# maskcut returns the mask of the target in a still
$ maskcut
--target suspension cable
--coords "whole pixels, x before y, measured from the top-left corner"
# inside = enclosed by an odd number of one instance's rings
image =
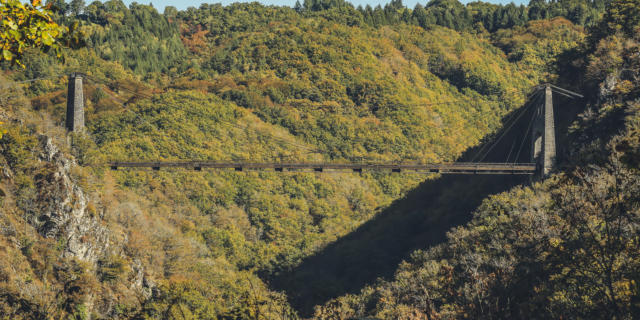
[[[511,129],[526,112],[526,110],[533,104],[528,102],[525,106],[521,108],[521,112],[519,114],[515,119],[502,133],[494,142],[491,146],[482,157],[479,161],[480,162],[484,160],[488,155],[498,144],[501,140],[501,139],[505,137],[507,132]]]
[[[509,163],[509,160],[516,143],[515,139],[510,149],[505,163]]]
[[[322,150],[313,148],[305,145],[286,140],[286,139],[279,137],[270,134],[272,139],[294,147],[305,149],[307,150],[305,154],[317,153],[321,153]],[[134,113],[139,123],[144,123],[152,127],[156,127],[147,120],[141,118],[139,114],[132,111],[132,109],[128,108],[121,102],[111,99],[123,107],[125,111]],[[218,124],[225,126],[230,126],[238,129],[245,130],[250,129],[249,126],[242,126],[232,122],[218,119]],[[162,136],[171,140],[172,138],[158,130],[153,130]],[[107,93],[113,97],[108,91]],[[104,82],[102,85],[106,85]]]
[[[522,151],[527,137],[529,136],[531,127],[532,127],[533,123],[535,120],[535,115],[534,115],[529,122],[519,149],[518,150],[516,157],[514,160],[514,163],[516,163]],[[534,105],[537,104],[538,101],[541,100],[542,95],[539,95],[536,99],[536,103],[535,101]]]
[[[42,80],[57,78],[61,76],[60,74],[56,74],[54,75],[48,76],[35,78],[18,81],[13,81],[7,85],[0,86],[0,88],[5,89],[13,87],[18,85],[21,84],[29,83]]]
[[[490,144],[488,143],[484,143],[476,153],[470,160],[470,162],[474,162],[483,152]],[[527,104],[525,104],[525,106],[519,110],[512,112],[504,123],[503,127],[505,126],[515,118],[520,112],[523,108],[526,108]],[[537,94],[537,93],[538,92],[534,93]]]
[[[119,100],[120,98],[115,96],[115,95],[110,92],[106,90],[101,90],[101,92],[103,92],[108,96],[110,100],[121,106],[125,109],[126,109],[126,105],[124,104],[127,102],[123,102]],[[96,86],[98,85],[93,84],[94,87],[99,89],[100,87]]]
[[[141,97],[150,99],[154,97],[153,96],[142,93],[135,90],[119,82],[116,82],[118,88],[138,96]],[[110,85],[110,84],[107,80],[101,79],[98,78],[93,76],[87,75],[85,75],[86,78],[91,81],[100,83],[104,85]]]
[[[508,131],[512,128],[525,113],[531,104],[527,102],[520,112],[514,112],[505,123],[505,125],[512,122],[492,144],[484,144],[478,152],[471,160],[472,163],[477,157],[481,155],[486,147],[490,146],[489,148],[480,159],[479,162],[483,161],[488,155],[504,137]],[[287,140],[270,134],[273,139],[298,148],[307,149],[311,153],[321,153],[322,150],[314,148]],[[132,94],[143,98],[152,99],[153,96],[140,92],[116,81],[117,88],[128,92]],[[529,134],[529,130],[533,122],[533,117],[528,126],[513,163],[517,161],[524,146],[524,142]],[[460,98],[454,100],[424,104],[415,104],[417,105],[428,106],[452,104],[467,100],[468,99]],[[58,77],[60,77],[60,74],[55,75],[30,79],[14,82],[14,84],[28,83]],[[85,74],[84,77],[93,82],[108,86],[111,84],[106,80]],[[226,124],[244,130],[249,129],[248,125],[244,127],[218,118],[219,124],[225,125]],[[114,95],[107,91],[105,91],[112,101],[122,106],[127,111],[133,111],[127,108],[123,102],[118,101]],[[531,95],[529,101],[532,101],[534,97],[538,96],[535,100],[539,99],[540,91],[538,87]],[[149,121],[140,117],[140,115],[134,112],[139,123],[143,122],[154,127]],[[506,158],[508,163],[515,146],[515,141]],[[170,137],[158,130],[154,130],[162,136],[171,139]]]

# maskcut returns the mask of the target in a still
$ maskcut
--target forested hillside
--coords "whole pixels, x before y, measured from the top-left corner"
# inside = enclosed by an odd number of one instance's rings
[[[535,311],[542,317],[628,316],[637,312],[638,282],[636,180],[638,148],[636,114],[638,94],[637,0],[532,2],[526,6],[434,0],[409,9],[396,0],[383,7],[356,7],[340,0],[307,0],[291,8],[257,4],[205,4],[182,11],[168,6],[161,14],[152,6],[133,4],[128,7],[118,0],[88,3],[52,1],[55,21],[81,30],[84,48],[64,50],[64,62],[49,54],[27,50],[20,66],[2,63],[0,124],[6,132],[0,140],[0,257],[0,313],[11,319],[48,318],[103,319],[287,319],[312,316],[331,319],[371,316],[382,318],[523,317]],[[445,181],[435,175],[373,173],[301,173],[163,170],[159,171],[110,170],[100,165],[111,160],[210,160],[428,163],[454,161],[473,147],[493,141],[505,118],[523,105],[532,87],[548,80],[572,89],[594,93],[580,120],[571,129],[571,169],[539,184],[489,198],[477,209],[471,224],[455,227],[441,246],[412,244],[391,259],[382,254],[360,283],[337,275],[319,294],[300,294],[280,280],[313,260],[323,271],[323,253],[384,213],[406,210],[425,218],[440,234],[464,221],[474,207],[446,205],[447,193],[427,193],[444,204],[438,210],[422,211],[416,198],[427,182]],[[66,73],[85,72],[86,133],[68,134],[62,127],[66,105]],[[460,181],[451,193],[468,194],[469,205],[489,194],[478,192],[479,184]],[[598,232],[625,221],[625,228],[609,245]],[[588,195],[587,188],[604,188],[602,199],[572,198],[563,194]],[[369,276],[387,276],[398,268],[395,276],[373,283]],[[380,244],[394,238],[381,234],[373,243]],[[511,183],[494,184],[496,192],[506,190]],[[439,238],[412,233],[411,239]],[[593,247],[609,250],[590,256]],[[612,209],[599,211],[594,203]]]
[[[638,154],[640,147],[638,132],[640,97],[640,51],[638,34],[640,3],[629,1],[614,1],[601,22],[593,28],[576,61],[564,61],[580,66],[580,76],[585,78],[584,87],[591,95],[586,109],[571,129],[571,156],[566,169],[541,182],[490,197],[476,210],[470,224],[451,229],[444,244],[415,252],[409,260],[401,265],[392,281],[381,281],[362,290],[360,294],[338,298],[317,309],[315,315],[319,319],[348,318],[370,316],[387,319],[440,318],[534,318],[601,318],[614,319],[635,318],[640,314],[639,259],[637,246],[640,228],[640,180]]]

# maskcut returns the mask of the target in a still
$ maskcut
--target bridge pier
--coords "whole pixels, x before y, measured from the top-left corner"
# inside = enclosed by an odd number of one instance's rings
[[[553,93],[551,85],[547,84],[544,89],[544,103],[538,106],[534,115],[535,118],[532,130],[532,153],[531,162],[536,163],[536,172],[535,177],[539,179],[547,177],[555,165],[556,155],[555,125],[554,121],[553,100]]]
[[[66,127],[69,132],[80,132],[84,130],[84,106],[83,83],[83,74],[79,73],[73,73],[69,75],[67,100],[66,121]]]

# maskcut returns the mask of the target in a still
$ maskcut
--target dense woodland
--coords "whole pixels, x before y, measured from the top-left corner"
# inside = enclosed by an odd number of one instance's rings
[[[5,319],[343,319],[370,317],[384,319],[499,318],[632,318],[640,314],[640,258],[637,248],[640,237],[640,113],[640,2],[636,0],[534,0],[522,6],[474,2],[464,5],[454,0],[435,0],[409,8],[395,0],[382,7],[357,7],[341,0],[306,0],[290,8],[249,3],[207,4],[181,11],[168,7],[161,13],[150,5],[55,0],[51,4],[57,22],[81,30],[83,48],[64,50],[65,61],[37,51],[26,52],[21,66],[3,63],[0,81],[0,124],[5,132],[0,141],[0,318]],[[109,170],[99,165],[109,160],[216,160],[434,163],[476,155],[478,146],[493,142],[504,122],[524,105],[532,87],[545,81],[588,94],[567,132],[560,133],[567,144],[561,170],[543,182],[525,183],[486,198],[472,214],[449,202],[430,212],[410,200],[428,184],[443,181],[441,176],[374,172],[340,174],[167,170],[157,171]],[[394,207],[414,211],[428,222],[420,233],[448,233],[437,241],[413,244],[399,265],[344,243]],[[320,281],[342,258],[322,259],[338,245],[340,254],[371,263],[360,272],[381,277],[361,284],[347,280],[319,282],[281,279],[313,269]],[[63,128],[66,99],[66,73],[85,72],[86,133],[67,134]],[[390,251],[396,238],[408,237],[405,229],[386,228],[371,241]],[[459,193],[480,199],[486,197],[471,181],[437,194],[445,200]],[[76,214],[61,227],[51,211]],[[71,197],[58,189],[66,185]],[[89,227],[70,227],[78,221]],[[366,247],[365,240],[351,242]]]

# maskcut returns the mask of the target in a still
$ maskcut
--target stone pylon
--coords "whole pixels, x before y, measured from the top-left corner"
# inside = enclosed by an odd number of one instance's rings
[[[532,162],[536,163],[537,169],[537,177],[542,178],[547,177],[555,165],[556,153],[556,147],[555,130],[553,104],[553,92],[550,85],[546,85],[544,89],[544,103],[537,107],[535,116],[536,118],[533,128],[532,143]]]
[[[73,73],[69,75],[68,87],[66,121],[66,127],[69,132],[79,132],[84,130],[84,106],[83,83],[83,74],[79,73]]]

